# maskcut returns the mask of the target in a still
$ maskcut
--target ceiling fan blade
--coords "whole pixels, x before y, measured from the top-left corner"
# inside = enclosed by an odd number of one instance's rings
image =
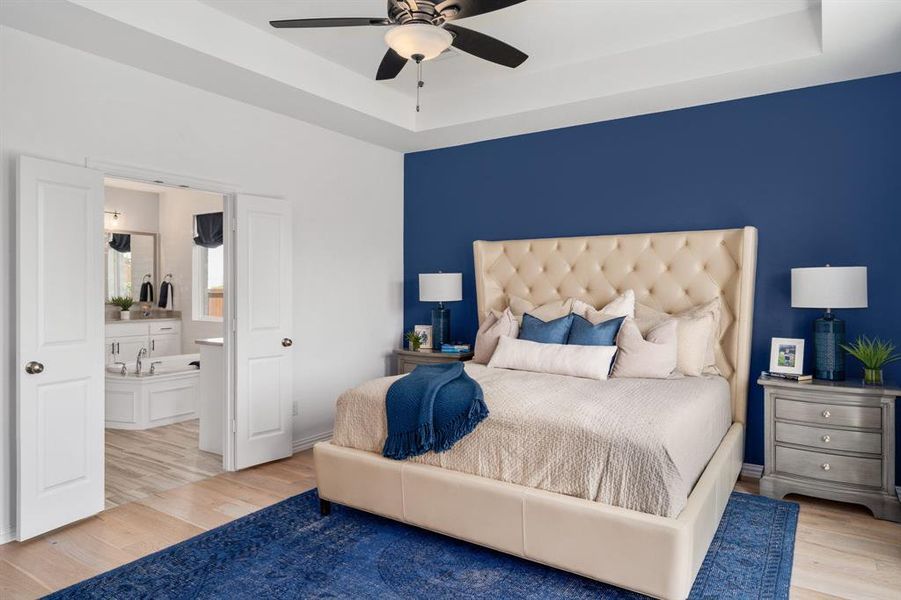
[[[380,26],[393,24],[390,20],[385,18],[364,18],[341,17],[337,18],[326,18],[292,19],[270,21],[270,25],[276,28],[312,28],[335,27],[364,26]]]
[[[435,10],[444,15],[447,21],[458,19],[466,18],[495,11],[524,2],[526,0],[445,0],[436,4]]]
[[[378,69],[376,79],[383,80],[394,79],[400,72],[406,64],[408,60],[397,53],[394,49],[389,48],[382,60]]]
[[[476,57],[515,69],[527,59],[528,55],[513,47],[495,38],[470,29],[451,24],[445,24],[444,28],[454,35],[453,46]]]

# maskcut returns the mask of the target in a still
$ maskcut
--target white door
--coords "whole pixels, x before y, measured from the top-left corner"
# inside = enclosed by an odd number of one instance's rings
[[[235,412],[234,435],[235,467],[239,469],[292,455],[292,408],[292,218],[291,205],[285,200],[238,195],[235,204],[236,231],[234,236],[236,288],[235,293]]]
[[[17,341],[16,358],[17,410],[17,539],[27,539],[98,512],[104,509],[104,271],[101,243],[103,230],[103,174],[97,171],[23,156],[19,158],[17,189]]]

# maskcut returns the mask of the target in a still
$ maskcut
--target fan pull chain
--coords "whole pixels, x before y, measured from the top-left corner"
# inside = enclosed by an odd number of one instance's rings
[[[420,112],[420,93],[421,89],[424,85],[424,82],[422,80],[422,60],[417,60],[418,75],[418,79],[416,93],[416,113]]]

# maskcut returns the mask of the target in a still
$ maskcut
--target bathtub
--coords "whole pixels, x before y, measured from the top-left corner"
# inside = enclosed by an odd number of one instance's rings
[[[135,374],[135,361],[127,363],[127,374],[123,375],[119,366],[108,365],[105,380],[105,427],[113,429],[143,430],[197,418],[199,369],[188,364],[199,359],[199,354],[180,355],[146,358],[143,362],[142,375]],[[151,362],[162,363],[156,366],[154,374],[150,375]]]

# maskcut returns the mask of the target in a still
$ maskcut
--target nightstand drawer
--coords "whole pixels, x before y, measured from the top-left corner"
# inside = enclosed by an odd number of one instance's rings
[[[882,436],[878,433],[833,429],[776,422],[776,441],[825,449],[875,454],[882,454]]]
[[[881,429],[881,410],[877,407],[842,405],[799,401],[782,398],[775,398],[775,415],[777,419],[799,421],[822,425],[833,425],[877,429]]]
[[[801,450],[777,446],[775,450],[776,464],[776,471],[811,478],[855,485],[862,485],[877,488],[882,487],[882,465],[880,459],[861,458],[835,455],[819,452]]]

